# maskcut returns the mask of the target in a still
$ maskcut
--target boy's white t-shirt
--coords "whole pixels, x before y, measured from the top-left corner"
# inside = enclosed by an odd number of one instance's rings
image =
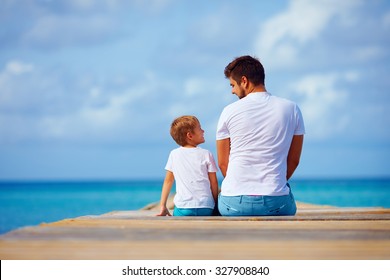
[[[293,136],[305,134],[304,122],[300,110],[296,104],[288,100],[273,96],[266,92],[255,92],[225,107],[220,117],[217,128],[216,139],[220,140],[230,138],[231,143],[228,170],[221,187],[221,194],[225,196],[248,195],[266,195],[277,196],[289,194],[289,189],[286,185],[287,163],[287,157]]]
[[[211,190],[208,174],[210,172],[217,172],[217,169],[213,155],[209,151],[199,147],[191,148],[180,147],[171,151],[165,169],[174,173],[176,184],[176,194],[174,198],[174,203],[177,208],[214,208],[215,205]]]

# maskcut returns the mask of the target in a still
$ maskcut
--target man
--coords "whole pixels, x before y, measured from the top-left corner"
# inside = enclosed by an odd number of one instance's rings
[[[218,165],[224,177],[218,202],[218,207],[221,214],[225,216],[280,215],[296,215],[296,204],[289,185],[288,180],[293,174],[299,163],[303,144],[303,136],[305,132],[304,124],[301,112],[296,104],[288,100],[273,96],[266,91],[264,69],[259,60],[250,56],[243,56],[237,58],[227,65],[224,72],[229,81],[232,88],[232,93],[238,96],[239,100],[225,107],[221,114],[218,124],[216,136],[217,140]]]

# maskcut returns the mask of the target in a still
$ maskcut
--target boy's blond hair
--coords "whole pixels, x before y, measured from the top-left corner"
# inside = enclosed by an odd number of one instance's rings
[[[196,126],[200,124],[199,120],[194,116],[185,115],[177,118],[172,122],[170,130],[170,134],[177,144],[181,146],[185,146],[187,143],[187,133],[189,132],[193,132],[196,127]]]

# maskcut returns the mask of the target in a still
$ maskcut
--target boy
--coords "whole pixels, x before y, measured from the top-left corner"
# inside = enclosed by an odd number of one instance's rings
[[[205,142],[204,135],[204,131],[201,127],[199,120],[193,116],[182,116],[174,120],[171,125],[170,134],[177,144],[182,146],[171,151],[165,169],[167,170],[165,179],[163,185],[160,204],[161,208],[160,213],[156,216],[172,216],[167,208],[166,203],[174,181],[176,180],[176,194],[173,201],[175,205],[173,215],[176,216],[211,216],[218,196],[218,183],[216,174],[217,168],[212,154],[207,150],[198,147],[198,145]]]

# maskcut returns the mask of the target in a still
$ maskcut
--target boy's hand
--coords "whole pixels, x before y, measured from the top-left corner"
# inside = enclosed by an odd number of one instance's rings
[[[161,207],[160,213],[155,216],[172,216],[166,206],[165,207]]]

